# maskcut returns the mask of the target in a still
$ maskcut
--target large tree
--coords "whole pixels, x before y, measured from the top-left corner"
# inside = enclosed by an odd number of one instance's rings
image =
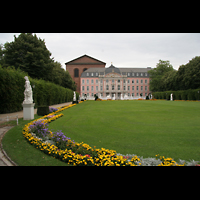
[[[153,91],[164,91],[165,89],[165,88],[164,84],[162,80],[165,74],[171,71],[174,71],[173,67],[167,59],[167,61],[159,60],[158,64],[157,62],[156,68],[153,69],[147,72],[150,74],[151,81],[150,84],[150,90]]]
[[[73,90],[76,90],[76,86],[74,82],[71,77],[71,76],[68,71],[66,71],[62,68],[61,63],[60,63],[56,61],[56,62],[53,63],[54,65],[52,72],[52,73],[49,78],[49,81],[53,82],[66,88],[69,88]]]
[[[200,88],[200,56],[197,56],[191,60],[186,64],[185,65],[181,65],[178,70],[176,80],[176,84],[178,85],[179,89],[180,90],[195,89]]]
[[[47,48],[44,40],[42,40],[35,35],[37,34],[27,33],[21,33],[18,37],[14,36],[14,41],[9,43],[8,42],[4,44],[4,51],[3,66],[7,67],[10,66],[14,66],[16,69],[19,68],[24,71],[28,73],[31,77],[40,79],[41,78],[45,80],[48,80],[53,68],[53,60],[54,59],[50,58],[51,54],[49,50]]]

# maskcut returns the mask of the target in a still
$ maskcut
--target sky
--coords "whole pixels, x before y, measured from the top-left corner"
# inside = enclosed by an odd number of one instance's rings
[[[110,67],[111,63],[116,67],[137,68],[155,67],[159,60],[169,60],[174,69],[178,70],[179,66],[187,63],[196,56],[200,56],[200,33],[35,33],[38,37],[45,40],[45,43],[48,49],[52,54],[53,60],[60,62],[63,68],[65,68],[65,63],[84,55],[90,56],[106,63],[106,67]],[[21,33],[0,33],[0,44],[4,44],[6,42],[10,42],[14,41],[14,35],[18,36]]]

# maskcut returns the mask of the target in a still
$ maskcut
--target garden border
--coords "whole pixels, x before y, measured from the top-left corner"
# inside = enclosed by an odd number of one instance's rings
[[[25,125],[24,129],[23,130],[23,134],[24,136],[30,144],[32,144],[38,149],[42,151],[47,154],[59,159],[69,164],[77,165],[81,165],[104,166],[140,166],[142,161],[139,157],[135,156],[128,160],[125,156],[117,154],[116,151],[103,148],[99,149],[91,148],[88,144],[72,142],[76,145],[73,146],[81,146],[88,149],[92,149],[92,151],[95,151],[96,155],[95,157],[91,157],[90,155],[84,154],[84,157],[80,154],[73,153],[71,149],[70,150],[66,148],[65,150],[60,149],[56,146],[53,144],[46,142],[48,141],[42,142],[40,138],[39,139],[34,137],[29,131],[30,131],[29,126],[33,124],[35,121],[43,119],[45,124],[55,120],[58,118],[63,116],[62,112],[61,114],[57,115],[54,117],[48,119],[44,119],[49,115],[44,116]],[[179,164],[171,158],[165,158],[164,156],[160,156],[158,159],[156,154],[156,160],[160,160],[160,164],[157,166],[183,166],[186,164],[184,163]],[[76,105],[77,104],[73,104],[68,106],[63,107],[56,111],[49,114],[51,115],[55,114],[64,110],[68,108]],[[71,139],[66,141],[68,142],[68,141],[72,143]]]

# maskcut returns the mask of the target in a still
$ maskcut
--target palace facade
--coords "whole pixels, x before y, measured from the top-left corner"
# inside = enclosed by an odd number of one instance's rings
[[[66,70],[68,70],[70,75],[75,82],[77,86],[77,92],[79,92],[81,98],[94,99],[95,93],[99,97],[103,99],[111,98],[118,99],[130,99],[145,98],[150,93],[149,86],[150,78],[148,72],[152,67],[142,68],[118,68],[112,65],[106,69],[105,67],[106,63],[86,55],[80,57],[65,63],[66,67]]]
[[[88,99],[94,99],[94,94],[97,94],[99,98],[104,99],[108,98],[121,99],[130,99],[145,98],[150,93],[149,88],[149,82],[150,80],[148,72],[151,68],[118,68],[112,65],[107,68],[92,68],[87,70],[82,73],[81,78],[81,90],[80,94],[83,99],[86,95]]]

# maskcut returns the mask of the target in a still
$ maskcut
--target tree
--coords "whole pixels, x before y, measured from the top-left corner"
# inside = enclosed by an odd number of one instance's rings
[[[181,65],[178,70],[177,75],[176,82],[178,85],[179,90],[195,89],[200,88],[200,56],[197,56],[191,60],[185,65]]]
[[[44,40],[42,40],[35,35],[37,34],[27,33],[21,33],[18,37],[14,36],[14,41],[9,43],[5,43],[4,48],[5,48],[3,52],[4,54],[4,59],[3,57],[4,62],[3,66],[6,67],[10,66],[14,66],[16,69],[19,68],[24,71],[28,73],[28,75],[32,77],[33,78],[48,80],[53,68],[53,59],[50,58],[51,54],[49,50],[46,47]]]
[[[62,68],[61,63],[60,63],[56,61],[56,62],[53,63],[53,68],[52,73],[49,78],[49,82],[50,81],[54,83],[62,86],[66,88],[69,88],[73,90],[76,90],[76,86],[74,82],[71,77],[71,76],[68,71],[66,71]]]
[[[151,81],[150,82],[150,90],[153,91],[164,91],[165,89],[164,83],[162,81],[163,76],[168,72],[175,70],[173,68],[173,67],[167,59],[167,61],[159,60],[159,63],[157,63],[156,68],[153,69],[147,72],[150,74]]]

